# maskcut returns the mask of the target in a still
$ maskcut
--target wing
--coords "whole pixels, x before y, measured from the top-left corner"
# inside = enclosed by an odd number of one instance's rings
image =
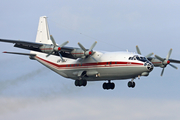
[[[52,48],[52,45],[48,44],[37,43],[33,42],[24,41],[16,40],[0,39],[0,42],[4,42],[13,43],[14,45],[14,47],[16,47],[29,50],[40,52],[47,53],[51,52],[49,51],[43,51],[42,48]],[[61,52],[59,53],[61,53],[63,57],[71,58],[72,59],[76,59],[71,53],[74,49],[78,49],[77,48],[69,47],[65,47],[65,46],[61,48]],[[55,52],[52,54],[58,56],[60,55],[56,52]]]

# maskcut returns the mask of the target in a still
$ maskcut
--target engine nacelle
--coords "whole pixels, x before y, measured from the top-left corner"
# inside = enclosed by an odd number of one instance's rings
[[[85,58],[86,57],[83,50],[78,48],[76,49],[75,49],[70,53],[74,56],[72,57],[79,58]]]
[[[51,45],[42,45],[44,46],[40,47],[40,50],[45,53],[49,53],[53,51],[53,47],[55,46]]]

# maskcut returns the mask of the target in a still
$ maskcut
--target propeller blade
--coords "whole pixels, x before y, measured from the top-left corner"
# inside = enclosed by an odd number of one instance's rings
[[[52,35],[50,35],[51,40],[54,46],[57,46],[55,41]]]
[[[166,58],[166,60],[168,60],[172,52],[172,50],[171,48]]]
[[[60,53],[61,52],[58,52],[60,57],[63,63],[64,61],[65,63],[65,61]]]
[[[96,40],[89,50],[90,51],[94,48],[97,43],[97,42]]]
[[[155,55],[156,58],[163,62],[165,60],[157,55]]]
[[[151,57],[154,53],[151,53],[145,56],[147,58]]]
[[[137,53],[141,55],[141,54],[140,50],[138,46],[136,46]]]
[[[70,42],[68,41],[65,42],[59,46],[60,48],[64,46]]]
[[[170,62],[175,63],[180,63],[180,61],[178,60],[173,59],[169,59]]]
[[[79,47],[85,52],[87,51],[84,47],[83,45],[78,42]]]
[[[163,77],[164,69],[163,67],[161,74],[161,77],[162,75]]]
[[[179,68],[171,64],[169,64],[170,66],[176,69],[177,69]]]
[[[94,57],[90,55],[91,58],[98,63],[98,62]]]
[[[55,51],[50,52],[48,55],[45,56],[48,57]]]

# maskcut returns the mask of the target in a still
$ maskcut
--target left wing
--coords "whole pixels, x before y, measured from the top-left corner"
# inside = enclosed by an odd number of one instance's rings
[[[47,54],[46,58],[47,57],[51,55],[61,56],[59,57],[61,58],[63,62],[64,61],[62,57],[70,58],[73,59],[82,58],[86,58],[90,56],[95,62],[96,60],[91,56],[96,52],[92,50],[95,46],[97,42],[94,43],[90,48],[91,49],[85,49],[83,45],[79,43],[77,44],[81,47],[80,48],[68,47],[64,46],[69,42],[67,41],[60,45],[57,45],[54,39],[51,34],[51,36],[50,37],[53,44],[45,44],[41,43],[31,42],[16,40],[0,39],[0,42],[3,42],[14,43],[14,47],[16,47],[29,50],[45,53]],[[14,54],[16,53],[8,52]]]
[[[1,39],[0,38],[0,42],[4,42],[13,43],[15,44],[14,47],[17,47],[26,49],[36,51],[41,52],[39,48],[44,45],[41,43],[36,43],[24,41],[16,40],[15,40]]]
[[[45,44],[32,42],[24,41],[16,40],[0,39],[0,42],[3,42],[14,43],[14,47],[16,47],[29,50],[40,52],[47,53],[47,54],[53,51],[53,45],[49,44]],[[69,47],[63,47],[65,46],[61,47],[61,51],[60,52],[63,57],[71,58],[72,59],[76,59],[76,58],[72,56],[71,52],[75,49],[77,48]],[[56,51],[52,54],[55,55],[59,56],[59,55]]]

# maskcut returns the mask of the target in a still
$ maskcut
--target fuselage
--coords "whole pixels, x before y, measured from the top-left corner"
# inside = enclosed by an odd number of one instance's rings
[[[65,62],[62,62],[60,58],[57,56],[53,56],[53,55],[47,58],[46,54],[40,53],[37,54],[34,59],[35,59],[47,67],[64,77],[76,80],[81,79],[87,80],[88,81],[109,80],[118,80],[125,79],[134,78],[142,76],[148,76],[150,71],[151,72],[153,68],[153,64],[150,62],[144,57],[140,55],[130,52],[98,52],[96,51],[93,55],[93,56],[96,60],[96,61],[89,57],[85,59],[84,58],[80,58],[75,60],[74,59],[64,58]]]

